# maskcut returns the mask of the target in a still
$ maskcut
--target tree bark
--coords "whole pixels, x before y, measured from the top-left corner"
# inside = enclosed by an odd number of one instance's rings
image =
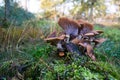
[[[93,6],[91,6],[90,11],[89,17],[89,21],[93,21]]]
[[[10,15],[10,0],[5,0],[5,21],[7,21]]]

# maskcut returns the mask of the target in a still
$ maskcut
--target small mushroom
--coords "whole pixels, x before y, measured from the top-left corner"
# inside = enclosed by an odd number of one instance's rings
[[[78,44],[85,48],[87,52],[84,53],[89,56],[91,59],[95,61],[96,59],[94,54],[92,45],[89,44],[89,43],[83,42],[85,43],[80,43]]]
[[[88,44],[80,42],[79,45],[80,45],[85,48],[86,48],[86,45]]]
[[[89,44],[88,43],[86,47],[87,53],[87,54],[91,59],[95,61],[96,59],[93,51],[93,47]]]
[[[103,31],[101,30],[94,30],[90,32],[94,33],[96,35],[103,33]]]
[[[94,30],[90,32],[94,33],[96,35],[100,34],[95,30]]]
[[[99,30],[94,30],[90,32],[85,34],[85,36],[93,36],[103,33],[103,31]]]
[[[104,32],[101,30],[97,30],[95,31],[99,33],[100,34]]]
[[[77,44],[81,41],[77,38],[76,38],[71,41],[71,42],[75,44]]]
[[[85,36],[95,36],[95,34],[91,32],[90,33],[86,33]]]
[[[45,41],[52,44],[52,45],[56,45],[57,43],[65,38],[65,35],[62,35],[58,37],[52,37],[44,39]]]
[[[102,43],[107,40],[103,38],[99,38],[101,39],[95,39],[94,42],[101,43]]]
[[[59,52],[59,56],[61,57],[65,56],[65,53],[63,52]]]

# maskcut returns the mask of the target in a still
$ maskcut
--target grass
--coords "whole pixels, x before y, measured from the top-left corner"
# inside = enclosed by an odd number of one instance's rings
[[[107,60],[111,62],[115,63],[120,66],[120,41],[119,43],[120,39],[119,37],[120,37],[119,31],[120,33],[120,29],[111,27],[107,27],[101,28],[103,27],[96,26],[95,29],[103,30],[104,32],[104,34],[100,35],[107,39],[104,43],[99,46],[97,50],[96,48],[96,53],[101,54],[103,54],[108,57]]]
[[[33,20],[23,24],[23,26],[21,27],[10,26],[8,29],[0,28],[0,75],[0,79],[11,79],[32,80],[74,80],[78,79],[79,80],[102,80],[106,79],[111,80],[119,80],[120,78],[119,76],[120,72],[120,45],[120,33],[119,35],[120,30],[116,28],[104,27],[99,26],[95,26],[95,29],[102,30],[105,32],[100,36],[108,39],[107,40],[107,41],[100,45],[95,49],[95,54],[97,58],[96,62],[90,60],[88,57],[84,56],[79,56],[76,54],[72,54],[75,56],[70,57],[69,55],[72,53],[69,53],[67,57],[59,57],[56,51],[56,47],[52,46],[44,41],[43,39],[50,33],[56,29],[59,30],[58,25],[54,22],[49,21],[45,20],[36,20],[38,21]]]

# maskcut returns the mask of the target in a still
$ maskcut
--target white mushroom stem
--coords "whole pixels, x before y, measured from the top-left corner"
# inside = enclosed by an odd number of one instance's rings
[[[68,44],[70,40],[70,35],[66,35],[67,40],[66,41]]]
[[[57,45],[58,50],[59,49],[63,49],[62,44],[59,42]]]

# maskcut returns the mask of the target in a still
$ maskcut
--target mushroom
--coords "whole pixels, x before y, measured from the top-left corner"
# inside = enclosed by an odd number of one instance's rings
[[[79,45],[80,45],[86,49],[86,50],[85,54],[89,56],[91,59],[95,61],[96,59],[93,51],[93,47],[89,44],[85,42],[83,43],[79,43]]]
[[[50,37],[43,40],[47,41],[47,42],[52,44],[55,45],[60,41],[63,40],[66,36],[67,35],[62,35],[58,37]]]
[[[93,49],[94,49],[95,46],[100,43],[102,43],[107,39],[101,38],[99,39],[95,37],[95,36],[100,34],[104,32],[100,30],[93,30],[93,25],[83,20],[74,20],[63,17],[59,19],[58,23],[63,30],[62,34],[61,34],[58,36],[56,36],[56,31],[55,31],[48,36],[45,40],[46,41],[52,44],[53,45],[57,46],[58,52],[59,50],[58,54],[59,52],[59,56],[64,56],[67,49],[68,52],[73,52],[73,53],[75,52],[81,54],[81,52],[83,52],[93,60],[95,61],[96,60]],[[81,46],[82,48],[80,49],[84,51],[79,51],[79,47],[77,46]],[[90,44],[95,43],[94,47]],[[86,49],[86,53],[85,51]],[[83,48],[85,49],[82,49]]]
[[[65,53],[63,52],[59,52],[59,56],[61,57],[65,56]]]

